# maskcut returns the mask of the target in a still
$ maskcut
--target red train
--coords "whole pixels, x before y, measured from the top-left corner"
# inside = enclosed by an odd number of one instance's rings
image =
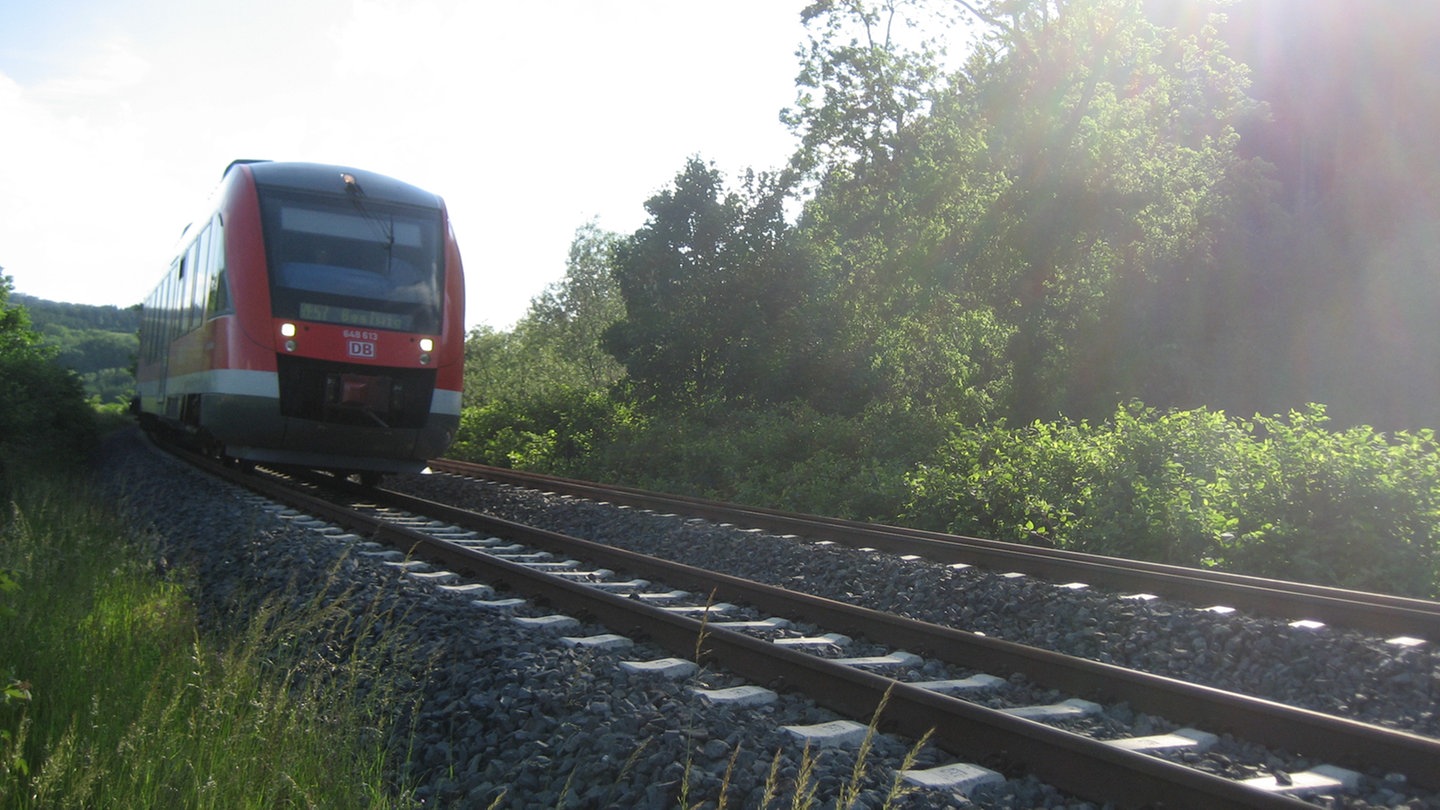
[[[176,429],[211,453],[236,460],[327,469],[372,480],[386,472],[415,472],[448,448],[458,425],[461,405],[464,295],[462,263],[442,198],[382,175],[344,167],[304,163],[236,161],[226,169],[208,216],[187,227],[177,256],[143,307],[135,409],[147,430]]]

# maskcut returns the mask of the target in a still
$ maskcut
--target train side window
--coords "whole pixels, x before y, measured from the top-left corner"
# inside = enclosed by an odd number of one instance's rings
[[[159,303],[160,293],[158,289],[152,293],[147,301],[143,310],[145,321],[144,334],[147,342],[146,355],[152,361],[158,359],[159,353],[156,348],[159,341],[158,329],[160,324],[158,316],[159,312]]]
[[[156,343],[164,343],[166,339],[164,310],[165,304],[165,292],[168,285],[168,273],[156,291],[154,297],[156,310],[153,316],[155,327]],[[156,349],[157,357],[159,354],[158,345]]]
[[[191,243],[187,250],[185,264],[188,278],[182,287],[177,305],[180,311],[182,321],[181,332],[187,333],[198,325],[192,303],[196,294],[195,289],[199,283],[200,271],[198,260],[199,256],[199,245],[198,240]]]
[[[179,308],[179,297],[184,285],[186,274],[185,261],[182,253],[177,273],[167,296],[167,314],[169,339],[173,341],[183,330]]]
[[[167,345],[171,338],[170,329],[170,294],[174,281],[175,269],[172,264],[171,270],[166,276],[159,291],[157,319],[158,326],[157,333],[160,337],[159,342]],[[157,346],[157,351],[161,351]]]
[[[165,332],[167,345],[181,333],[180,314],[178,310],[179,302],[179,293],[182,287],[185,276],[184,258],[183,254],[172,266],[173,274],[168,278],[165,300],[165,319],[166,325]]]
[[[213,272],[212,255],[210,247],[210,231],[208,225],[199,234],[194,245],[195,264],[196,270],[191,299],[188,303],[190,310],[190,320],[192,328],[199,326],[203,319],[207,294]]]
[[[151,343],[151,358],[158,360],[164,356],[164,347],[166,338],[164,331],[165,322],[164,315],[164,288],[163,282],[152,297],[152,306],[153,310],[150,316],[150,320],[152,328]]]
[[[225,264],[225,249],[224,230],[218,215],[211,226],[212,273],[210,277],[207,301],[207,313],[209,317],[230,313],[232,309],[228,286],[228,281]]]
[[[141,312],[140,335],[141,341],[139,355],[142,360],[149,360],[153,358],[151,346],[153,339],[152,316],[153,296],[148,298],[142,303]]]

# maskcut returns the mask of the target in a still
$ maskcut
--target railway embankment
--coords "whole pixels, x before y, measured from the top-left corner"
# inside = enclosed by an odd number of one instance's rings
[[[782,728],[834,720],[834,714],[792,695],[761,709],[716,707],[695,699],[692,682],[639,677],[616,665],[612,655],[568,646],[504,613],[476,610],[472,599],[441,590],[363,553],[348,539],[149,450],[136,436],[114,437],[97,464],[106,491],[124,505],[131,521],[156,535],[162,565],[191,568],[201,625],[224,628],[258,608],[260,594],[286,593],[299,603],[363,592],[390,637],[415,654],[385,669],[383,681],[407,696],[394,705],[399,728],[392,751],[393,776],[426,802],[485,806],[504,795],[501,805],[662,807],[725,798],[730,806],[760,806],[768,796],[811,790],[821,803],[853,790],[859,807],[883,807],[910,743],[881,734],[857,771],[854,750],[800,751]],[[395,487],[504,517],[844,601],[1238,691],[1434,737],[1435,651],[1428,645],[1397,649],[1377,637],[1340,628],[1306,629],[1275,618],[1222,615],[1171,602],[1133,599],[1095,589],[1057,589],[1053,583],[835,547],[678,517],[440,476],[395,479]],[[1085,806],[1023,776],[982,801],[1000,806],[1054,807]],[[1405,782],[1376,773],[1356,801],[1378,806],[1408,806]],[[930,794],[896,800],[891,806],[973,806],[968,799]],[[911,766],[940,765],[942,755],[922,747]],[[330,653],[315,649],[318,674]]]

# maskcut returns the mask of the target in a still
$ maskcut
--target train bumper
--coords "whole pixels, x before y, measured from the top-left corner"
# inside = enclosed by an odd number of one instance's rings
[[[422,427],[410,428],[328,423],[280,415],[276,400],[262,397],[227,395],[206,396],[201,412],[203,429],[222,446],[227,456],[258,462],[352,471],[423,472],[426,460],[443,455],[452,442],[458,429],[459,415],[432,411]]]

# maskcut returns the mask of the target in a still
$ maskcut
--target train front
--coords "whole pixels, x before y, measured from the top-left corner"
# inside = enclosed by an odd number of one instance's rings
[[[459,254],[440,198],[381,175],[308,164],[259,163],[245,167],[253,173],[268,279],[251,303],[269,298],[263,324],[274,352],[280,422],[264,441],[228,443],[239,457],[364,473],[418,471],[449,447],[459,423],[463,348],[463,280]]]

